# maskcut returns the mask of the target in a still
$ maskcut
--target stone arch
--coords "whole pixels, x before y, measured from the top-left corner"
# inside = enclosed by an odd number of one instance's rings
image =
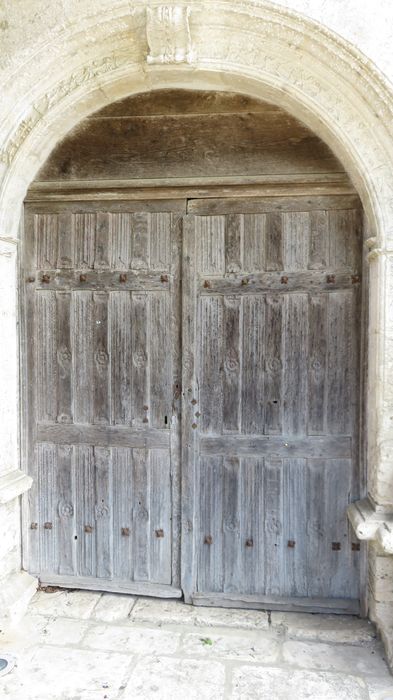
[[[393,384],[389,379],[393,342],[389,332],[393,269],[393,93],[371,62],[351,46],[320,25],[265,0],[221,0],[212,7],[208,0],[193,0],[160,6],[141,0],[130,9],[128,3],[118,2],[110,14],[79,16],[77,26],[71,26],[54,36],[52,46],[40,46],[29,65],[22,66],[5,87],[5,108],[0,144],[0,242],[8,260],[13,256],[18,237],[19,214],[28,185],[56,143],[83,117],[113,101],[127,95],[160,87],[190,87],[197,89],[231,90],[277,103],[304,122],[329,145],[348,171],[362,199],[369,223],[371,306],[373,312],[369,329],[370,362],[369,366],[368,433],[369,491],[373,498],[369,517],[376,523],[388,522],[388,513],[393,511],[393,432],[390,426],[393,413]],[[5,402],[14,402],[17,374],[15,365],[11,379],[5,375],[8,392],[3,392],[0,418],[5,418],[7,459],[16,460],[17,427],[16,412],[5,407]],[[9,264],[7,271],[9,285],[13,288],[12,268]],[[371,528],[375,537],[380,525]],[[384,551],[390,550],[385,538]]]

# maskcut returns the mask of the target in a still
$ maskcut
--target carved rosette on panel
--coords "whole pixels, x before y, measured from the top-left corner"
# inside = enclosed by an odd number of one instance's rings
[[[190,11],[188,7],[180,6],[167,6],[163,5],[151,8],[146,8],[146,34],[149,51],[147,58],[148,64],[158,64],[191,63],[194,57],[189,26],[189,21]]]

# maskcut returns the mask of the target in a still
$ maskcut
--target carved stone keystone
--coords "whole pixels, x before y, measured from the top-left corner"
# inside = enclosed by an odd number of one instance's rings
[[[189,26],[189,19],[190,11],[188,7],[180,6],[169,6],[164,5],[146,9],[146,33],[149,50],[147,62],[151,64],[191,63],[193,56]]]

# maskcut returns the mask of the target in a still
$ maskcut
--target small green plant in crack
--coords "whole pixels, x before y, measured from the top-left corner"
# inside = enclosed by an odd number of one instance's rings
[[[201,643],[205,646],[212,646],[213,644],[213,640],[207,637],[205,638],[201,638]]]

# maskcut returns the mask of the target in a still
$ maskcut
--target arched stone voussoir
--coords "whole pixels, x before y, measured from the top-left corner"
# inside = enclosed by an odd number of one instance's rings
[[[115,3],[112,12],[104,17],[81,16],[80,22],[53,36],[53,46],[44,45],[30,61],[28,70],[29,90],[18,97],[13,94],[13,82],[7,86],[12,100],[3,123],[0,157],[3,175],[0,199],[2,235],[16,237],[17,223],[15,216],[29,183],[56,143],[81,119],[109,102],[139,91],[168,86],[236,90],[280,104],[304,122],[329,144],[349,172],[362,198],[379,248],[393,250],[393,154],[392,137],[393,93],[372,64],[354,48],[315,22],[265,1],[220,2],[213,5],[205,0],[151,6],[149,2],[137,2],[131,9],[123,3]]]

